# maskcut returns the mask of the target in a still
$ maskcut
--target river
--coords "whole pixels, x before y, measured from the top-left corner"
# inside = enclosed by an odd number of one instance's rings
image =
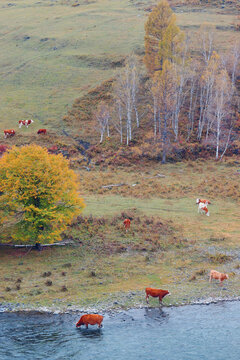
[[[207,305],[192,305],[180,307],[163,308],[163,310],[156,308],[135,309],[111,314],[105,314],[102,329],[89,326],[89,329],[76,329],[75,325],[81,314],[71,314],[55,315],[35,313],[31,314],[23,313],[0,313],[0,360],[7,360],[19,359],[24,360],[40,360],[44,359],[59,360],[73,360],[77,359],[84,360],[139,360],[228,360],[240,360],[240,301],[224,302]]]

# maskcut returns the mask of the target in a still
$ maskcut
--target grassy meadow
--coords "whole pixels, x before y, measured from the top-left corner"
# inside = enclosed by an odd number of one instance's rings
[[[240,295],[238,283],[240,274],[239,249],[240,218],[239,209],[239,162],[232,159],[221,163],[198,161],[194,163],[171,164],[139,169],[128,169],[120,168],[111,176],[105,171],[95,170],[88,172],[81,171],[78,176],[81,184],[80,191],[87,205],[83,212],[65,232],[63,239],[71,242],[69,246],[46,248],[41,252],[25,249],[3,249],[0,254],[0,302],[24,303],[29,308],[43,306],[62,309],[74,307],[117,308],[132,306],[140,306],[145,304],[144,290],[146,286],[158,287],[170,289],[172,295],[163,301],[167,304],[182,304],[212,298],[228,298]],[[229,279],[220,287],[217,282],[208,283],[208,275],[211,268],[230,274]],[[195,202],[197,197],[209,198],[212,203],[209,207],[210,217],[198,214]],[[123,220],[126,216],[132,219],[131,230],[126,233],[123,227]],[[131,184],[104,190],[102,186],[124,181]],[[157,305],[158,301],[150,298],[150,305]],[[207,184],[203,189],[201,185],[203,181]],[[151,188],[155,189],[155,196],[151,192]],[[132,187],[134,178],[137,185]],[[159,173],[163,177],[155,177]],[[132,188],[136,193],[130,193]]]
[[[2,50],[0,56],[0,96],[1,100],[0,117],[0,130],[15,128],[19,119],[34,118],[35,124],[27,129],[23,129],[17,132],[25,135],[35,133],[37,128],[45,127],[59,134],[63,127],[62,119],[72,104],[75,98],[82,96],[89,90],[115,74],[126,55],[133,51],[143,54],[144,46],[144,24],[149,13],[147,9],[155,2],[120,0],[95,0],[91,1],[83,0],[76,1],[60,0],[50,1],[20,0],[10,3],[6,0],[2,0],[0,6],[0,45]],[[238,34],[232,26],[237,17],[237,9],[227,6],[223,9],[215,5],[211,7],[183,5],[174,6],[178,24],[185,30],[193,33],[194,49],[198,47],[198,37],[196,33],[202,23],[207,22],[216,25],[216,33],[217,47],[224,51],[233,44]],[[11,139],[11,143],[15,143],[15,139]]]

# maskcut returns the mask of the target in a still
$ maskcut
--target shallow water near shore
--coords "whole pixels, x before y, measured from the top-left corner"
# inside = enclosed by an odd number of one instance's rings
[[[174,307],[161,309],[157,308],[134,309],[113,314],[109,313],[104,315],[103,328],[99,330],[95,327],[76,329],[75,325],[81,314],[64,314],[60,315],[20,313],[0,313],[0,360],[12,359],[37,360],[45,359],[58,360],[76,359],[87,360],[139,359],[148,360],[159,359],[182,360],[226,360],[240,360],[240,301],[233,302],[223,302],[207,305],[192,305],[181,307]]]

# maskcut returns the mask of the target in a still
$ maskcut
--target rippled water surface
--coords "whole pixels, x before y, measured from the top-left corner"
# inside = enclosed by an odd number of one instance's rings
[[[223,302],[217,304],[188,306],[177,308],[165,308],[161,310],[152,308],[127,311],[112,315],[105,315],[103,323],[104,327],[100,330],[90,326],[88,330],[84,329],[76,329],[75,325],[81,314],[73,315],[12,314],[0,313],[0,360],[8,359],[37,360],[43,359],[60,360],[76,359],[89,360],[141,359],[146,360],[159,360],[163,359],[172,360],[240,360],[240,302]]]

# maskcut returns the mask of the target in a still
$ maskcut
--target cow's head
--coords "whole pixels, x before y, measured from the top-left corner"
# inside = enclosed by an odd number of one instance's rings
[[[199,204],[200,200],[198,197],[196,200],[196,204]]]
[[[85,325],[84,324],[81,320],[81,319],[76,323],[76,327],[80,327],[81,325]]]

